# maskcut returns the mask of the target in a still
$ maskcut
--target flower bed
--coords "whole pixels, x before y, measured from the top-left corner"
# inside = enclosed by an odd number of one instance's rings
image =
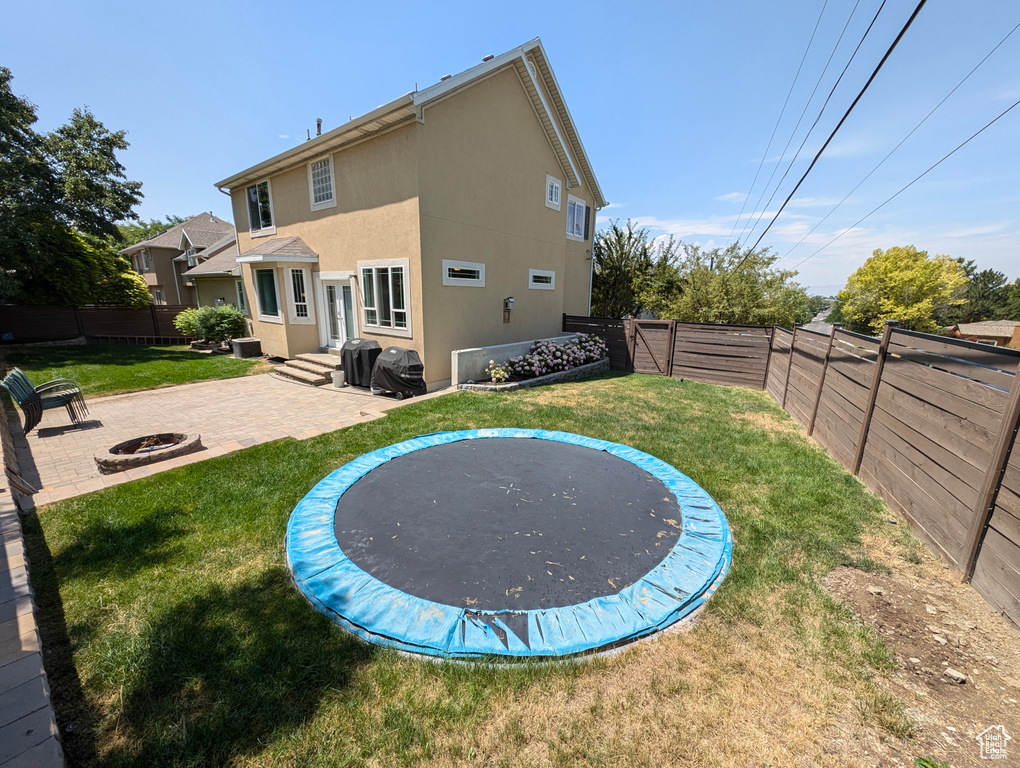
[[[502,364],[491,361],[485,372],[490,378],[490,382],[461,385],[461,388],[490,390],[495,389],[505,390],[555,381],[570,380],[608,370],[608,349],[604,340],[594,334],[582,335],[563,343],[547,340],[536,341],[527,355],[512,357]],[[564,375],[580,370],[582,375]]]
[[[490,382],[476,383],[466,383],[458,385],[458,389],[477,391],[494,391],[505,392],[559,382],[574,381],[610,371],[610,363],[608,357],[598,361],[575,367],[568,370],[562,370],[535,378],[512,380],[499,383]]]

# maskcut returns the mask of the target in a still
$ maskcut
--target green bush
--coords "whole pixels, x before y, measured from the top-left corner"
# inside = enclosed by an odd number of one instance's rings
[[[174,326],[182,335],[190,337],[199,337],[200,333],[198,323],[198,316],[199,310],[195,308],[190,308],[182,311],[174,318],[173,322]]]
[[[185,309],[174,318],[174,326],[185,336],[197,337],[209,342],[222,342],[228,339],[244,336],[247,330],[245,316],[231,304],[218,307],[207,306],[196,309]]]
[[[244,316],[235,306],[227,304],[219,307],[203,307],[198,310],[197,321],[199,332],[203,339],[212,342],[222,342],[228,339],[246,335],[246,321]]]

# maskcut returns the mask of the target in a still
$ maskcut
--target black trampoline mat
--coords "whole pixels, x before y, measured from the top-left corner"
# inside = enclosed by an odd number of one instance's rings
[[[616,593],[637,581],[663,560],[678,540],[682,522],[678,501],[659,479],[628,461],[591,448],[543,439],[489,438],[465,440],[422,449],[388,461],[356,481],[338,500],[333,528],[340,548],[361,569],[390,586],[425,600],[477,610],[525,610],[568,606]]]

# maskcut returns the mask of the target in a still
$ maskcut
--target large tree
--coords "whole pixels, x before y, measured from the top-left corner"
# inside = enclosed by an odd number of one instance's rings
[[[120,245],[126,247],[153,237],[183,222],[185,218],[171,214],[166,216],[164,222],[154,218],[148,221],[140,219],[135,222],[123,223],[118,225]]]
[[[612,220],[609,227],[596,233],[593,243],[594,274],[591,313],[601,317],[619,318],[638,315],[644,308],[654,311],[647,303],[656,301],[661,292],[672,290],[675,283],[675,270],[671,265],[678,245],[672,239],[652,240],[645,229],[636,227],[630,219],[622,227],[618,220]]]
[[[127,180],[115,153],[128,147],[123,131],[110,132],[87,110],[75,109],[68,123],[49,134],[40,135],[32,128],[37,119],[35,107],[28,100],[13,95],[11,70],[0,66],[0,270],[2,299],[64,304],[110,301],[130,303],[138,300],[135,281],[111,277],[131,269],[127,261],[117,255],[109,243],[119,238],[116,221],[137,218],[132,209],[141,200],[140,183]]]
[[[876,249],[868,260],[850,276],[844,289],[839,292],[830,321],[840,321],[851,330],[873,334],[878,333],[886,320],[898,320],[903,328],[921,331],[932,331],[938,328],[937,318],[943,317],[962,305],[968,281],[964,265],[959,261],[943,255],[930,256],[909,245],[885,250]]]
[[[778,257],[764,249],[755,251],[741,249],[735,244],[725,249],[702,250],[698,245],[682,244],[682,253],[675,261],[679,279],[678,290],[654,309],[659,316],[690,322],[716,322],[734,324],[769,325],[775,324],[791,327],[810,318],[812,305],[803,287],[793,281],[797,272],[773,268]]]

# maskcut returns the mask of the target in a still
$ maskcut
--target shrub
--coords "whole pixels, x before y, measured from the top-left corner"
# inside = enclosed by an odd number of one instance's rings
[[[195,308],[190,308],[182,311],[174,318],[173,322],[174,326],[182,335],[190,337],[199,337],[200,333],[198,325],[198,314],[199,310]]]
[[[244,336],[246,332],[246,321],[244,316],[235,306],[227,304],[219,307],[203,307],[198,310],[197,323],[200,334],[205,341],[216,342],[222,342],[231,338]]]
[[[230,304],[218,307],[206,307],[187,309],[179,313],[173,321],[175,328],[185,336],[197,337],[210,342],[222,342],[228,339],[243,336],[246,332],[246,321],[244,315],[235,307]]]

